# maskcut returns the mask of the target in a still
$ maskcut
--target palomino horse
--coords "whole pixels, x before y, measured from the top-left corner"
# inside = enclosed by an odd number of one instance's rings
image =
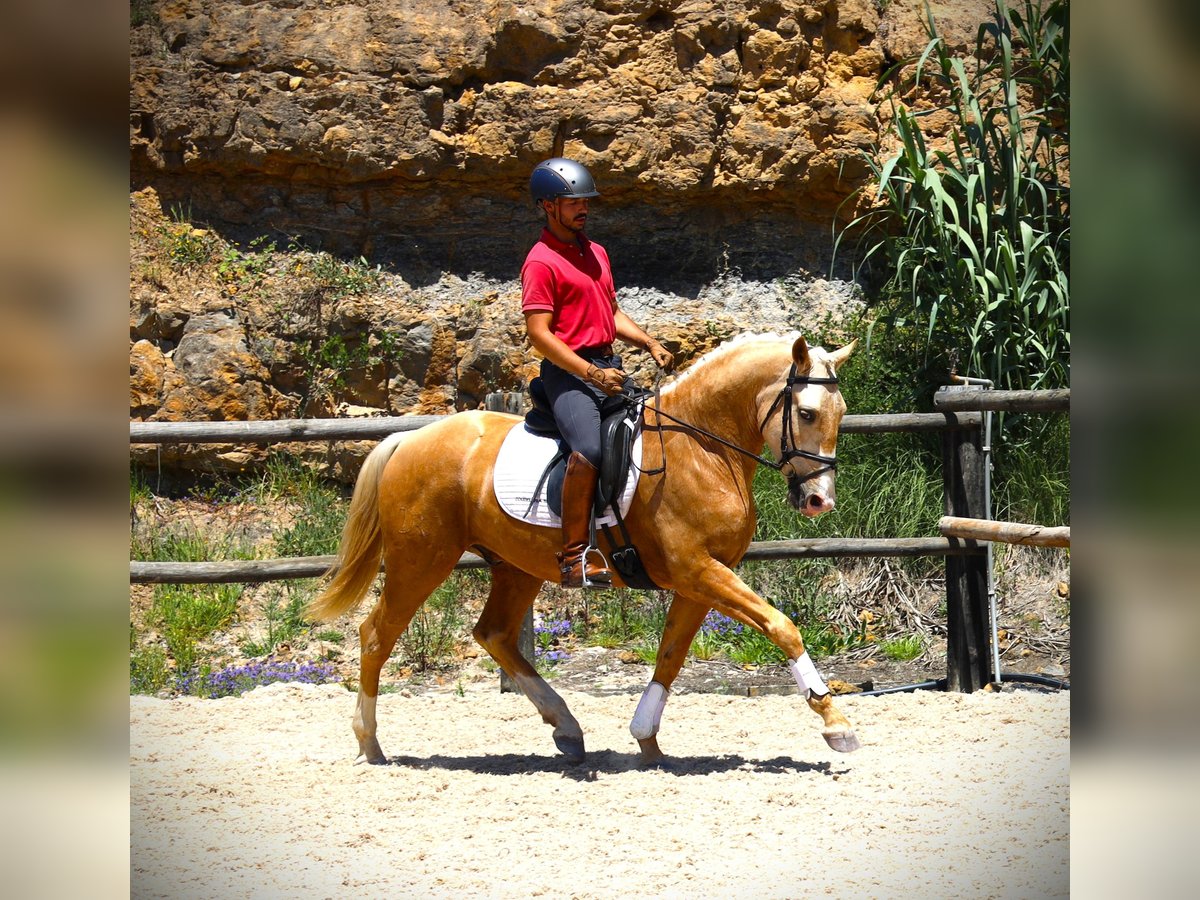
[[[778,466],[787,477],[789,503],[810,518],[834,508],[834,453],[845,404],[836,385],[836,368],[852,353],[854,343],[835,352],[809,347],[801,336],[745,335],[709,352],[660,393],[661,416],[646,412],[647,427],[663,438],[643,440],[643,471],[625,522],[649,575],[660,586],[674,591],[652,676],[630,725],[646,765],[662,759],[656,738],[668,691],[706,614],[713,608],[762,632],[782,649],[808,705],[823,718],[822,734],[832,748],[845,752],[859,747],[848,720],[839,712],[810,660],[794,622],[756,594],[732,571],[750,544],[757,520],[750,484],[764,443],[778,453]],[[474,549],[490,563],[491,592],[472,634],[510,676],[551,726],[557,749],[574,762],[584,759],[583,730],[564,702],[517,649],[522,618],[544,582],[558,580],[559,530],[517,522],[502,511],[493,492],[493,467],[503,439],[522,419],[498,413],[468,410],[416,431],[387,437],[366,459],[356,484],[332,581],[309,609],[314,619],[331,620],[356,605],[374,582],[382,558],[386,571],[381,597],[361,626],[361,677],[353,726],[359,742],[359,762],[387,762],[375,733],[380,670],[419,606],[449,575],[465,550]]]

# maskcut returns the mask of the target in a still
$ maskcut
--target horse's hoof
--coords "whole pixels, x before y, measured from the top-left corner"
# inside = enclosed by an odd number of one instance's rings
[[[659,769],[664,768],[664,755],[658,746],[656,735],[645,739],[638,739],[641,754],[638,768],[643,769]]]
[[[377,740],[373,737],[360,738],[360,753],[355,761],[355,765],[369,764],[374,765],[381,765],[387,763],[387,758],[384,754]]]
[[[823,736],[829,746],[836,751],[844,753],[852,752],[860,748],[860,743],[855,735],[853,731],[831,733],[823,734]]]
[[[560,735],[554,735],[554,741],[556,746],[561,754],[571,763],[582,763],[585,759],[585,750],[583,738],[578,738]]]

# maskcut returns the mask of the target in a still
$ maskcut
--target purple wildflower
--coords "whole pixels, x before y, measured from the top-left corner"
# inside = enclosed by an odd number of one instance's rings
[[[701,626],[701,630],[706,633],[721,638],[729,638],[741,633],[745,629],[741,623],[715,610],[711,610],[706,616]]]
[[[279,682],[311,684],[321,684],[338,680],[334,673],[334,665],[327,663],[306,663],[263,661],[256,661],[246,665],[229,667],[215,672],[187,672],[176,681],[180,693],[212,698],[239,695],[258,686]]]

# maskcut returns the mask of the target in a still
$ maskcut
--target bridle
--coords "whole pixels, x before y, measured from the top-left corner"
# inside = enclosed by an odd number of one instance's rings
[[[780,458],[778,463],[765,462],[777,470],[781,470],[793,459],[799,457],[823,464],[806,475],[802,476],[793,473],[790,477],[798,478],[800,483],[816,477],[828,471],[836,471],[836,457],[809,452],[796,446],[792,425],[792,415],[793,405],[790,401],[792,392],[796,385],[822,384],[839,384],[836,375],[825,377],[816,377],[797,374],[795,363],[793,361],[784,387],[776,397],[759,426],[760,433],[764,430],[768,421],[777,409],[782,406],[780,449]]]
[[[820,463],[819,467],[802,476],[792,471],[787,474],[788,480],[797,479],[797,483],[802,483],[829,471],[836,471],[836,458],[806,451],[796,446],[792,425],[792,392],[797,385],[821,384],[839,384],[836,375],[825,377],[816,377],[798,374],[794,361],[791,366],[784,386],[775,398],[759,426],[760,434],[771,417],[782,405],[782,416],[779,460],[775,461],[747,450],[705,429],[661,411],[659,385],[657,380],[654,393],[655,404],[651,405],[648,401],[651,392],[642,390],[640,398],[630,398],[630,402],[642,401],[646,408],[652,410],[660,417],[671,421],[692,432],[698,433],[755,461],[776,471],[782,471],[792,459],[799,457]],[[665,469],[665,453],[662,468],[645,474],[654,474]]]

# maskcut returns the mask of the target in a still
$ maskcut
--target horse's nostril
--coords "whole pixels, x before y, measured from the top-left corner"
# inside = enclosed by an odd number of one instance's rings
[[[821,494],[814,493],[809,496],[809,505],[815,509],[820,509],[824,507],[825,503],[825,499]]]

